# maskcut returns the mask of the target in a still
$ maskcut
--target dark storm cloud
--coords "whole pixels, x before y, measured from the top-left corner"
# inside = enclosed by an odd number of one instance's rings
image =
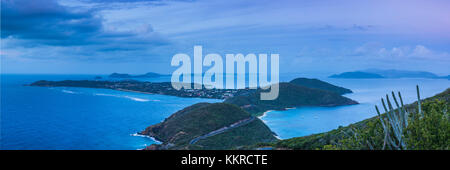
[[[88,38],[97,34],[102,30],[101,18],[95,17],[93,13],[89,11],[72,11],[60,5],[54,1],[48,0],[1,0],[1,7],[2,13],[1,18],[2,38],[13,37],[13,38],[34,40],[40,43],[55,45],[77,45],[85,43]]]
[[[63,6],[52,0],[1,0],[1,26],[2,30],[1,34],[1,38],[11,38],[24,40],[25,45],[30,46],[42,44],[56,46],[66,46],[101,45],[101,48],[111,49],[119,44],[127,43],[136,45],[128,45],[127,50],[134,49],[139,49],[143,45],[161,45],[167,43],[165,39],[154,33],[152,29],[148,29],[146,38],[140,38],[139,33],[128,31],[117,32],[105,31],[102,24],[102,18],[96,15],[94,10],[76,10]],[[119,47],[117,50],[123,49]]]

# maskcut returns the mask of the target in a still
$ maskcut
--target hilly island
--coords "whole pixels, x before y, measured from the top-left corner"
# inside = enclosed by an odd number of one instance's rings
[[[415,71],[403,70],[389,69],[385,70],[381,69],[365,69],[367,70],[362,70],[350,72],[344,72],[339,74],[335,74],[328,77],[330,78],[351,79],[371,79],[386,78],[390,79],[401,78],[418,78],[439,79],[448,79],[448,76],[439,76],[433,73],[424,71]]]
[[[260,100],[260,92],[265,91],[261,89],[186,89],[176,90],[172,87],[170,82],[165,82],[159,83],[130,80],[115,81],[81,80],[47,81],[43,80],[32,83],[31,86],[52,87],[70,87],[101,88],[125,91],[153,94],[171,95],[181,97],[212,98],[225,100],[223,103],[198,103],[176,112],[158,124],[152,125],[145,129],[139,134],[151,136],[163,143],[159,145],[154,144],[145,149],[238,149],[246,146],[250,146],[260,143],[270,143],[278,141],[274,132],[257,117],[270,110],[285,110],[286,108],[308,106],[336,106],[358,104],[357,102],[343,96],[341,94],[351,93],[351,90],[340,87],[315,79],[298,78],[290,82],[285,82],[279,83],[279,97],[275,100]]]

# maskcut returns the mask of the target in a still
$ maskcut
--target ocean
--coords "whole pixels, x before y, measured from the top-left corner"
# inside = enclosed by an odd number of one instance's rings
[[[93,80],[96,75],[41,75],[1,74],[1,117],[0,122],[1,132],[0,144],[1,149],[53,149],[64,150],[68,149],[87,150],[130,150],[140,149],[157,142],[151,138],[135,135],[147,127],[162,121],[173,113],[190,105],[201,102],[219,102],[223,100],[192,98],[184,98],[161,95],[153,95],[102,89],[58,87],[56,88],[23,86],[38,80],[81,80],[86,79]],[[330,79],[324,78],[325,81],[353,90],[355,92],[346,96],[362,103],[358,105],[335,107],[305,107],[292,109],[285,111],[270,111],[262,119],[282,139],[323,132],[353,123],[374,116],[374,105],[379,103],[381,97],[393,90],[402,92],[406,104],[416,100],[415,85],[418,84],[421,88],[421,97],[429,97],[450,87],[450,81],[442,79],[380,79],[364,80]],[[299,76],[295,74],[280,75],[280,81],[288,81]],[[166,81],[170,78],[157,78],[155,79],[145,79],[145,81]]]
[[[140,149],[157,142],[150,138],[134,135],[149,126],[160,122],[173,113],[190,105],[201,102],[221,102],[221,100],[210,99],[184,98],[161,95],[152,95],[103,89],[77,88],[68,88],[62,87],[55,88],[22,86],[38,80],[94,79],[94,76],[84,75],[2,75],[1,90],[1,149],[51,149],[64,150],[68,149],[85,150],[133,150]]]

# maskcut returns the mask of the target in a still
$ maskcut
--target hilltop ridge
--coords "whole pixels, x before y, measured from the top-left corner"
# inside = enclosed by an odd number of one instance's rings
[[[297,78],[295,79],[290,81],[289,83],[306,87],[315,89],[319,89],[329,91],[334,92],[341,95],[344,94],[351,93],[353,92],[349,89],[337,86],[334,85],[318,79],[301,78]]]

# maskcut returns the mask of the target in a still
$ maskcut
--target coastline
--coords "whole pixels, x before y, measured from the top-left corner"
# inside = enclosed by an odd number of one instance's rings
[[[135,133],[130,135],[133,136],[142,137],[149,138],[155,142],[155,144],[160,144],[164,143],[158,140],[154,137],[148,135],[144,135],[139,133]]]
[[[266,121],[262,120],[262,118],[266,116],[268,112],[275,111],[273,110],[268,110],[264,112],[263,113],[263,114],[257,117],[260,119],[264,122]]]
[[[274,111],[276,110],[268,110],[264,112],[263,113],[263,114],[259,116],[257,116],[258,118],[262,120],[262,118],[264,118],[267,114],[269,112]],[[283,110],[287,110],[296,109],[296,107],[292,107],[290,108],[286,108]]]
[[[263,113],[263,114],[259,116],[257,116],[265,125],[267,122],[261,118],[264,118],[267,114],[268,113],[272,111],[276,111],[274,110],[268,110],[264,112]],[[279,140],[282,140],[276,133],[272,131],[273,132],[273,136]],[[291,109],[296,109],[294,108],[285,108],[286,110]]]

